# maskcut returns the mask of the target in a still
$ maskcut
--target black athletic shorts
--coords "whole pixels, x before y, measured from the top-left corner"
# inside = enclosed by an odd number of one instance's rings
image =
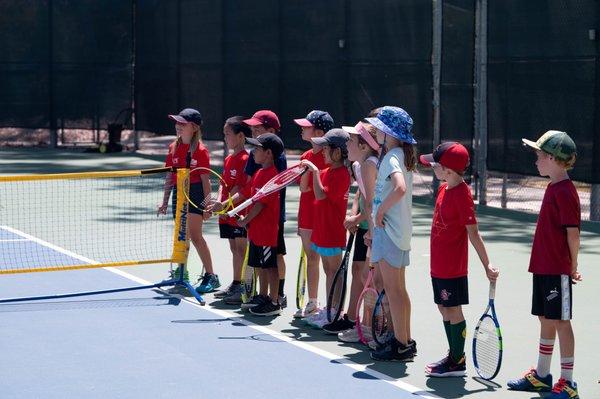
[[[202,203],[203,203],[205,198],[203,190],[202,184],[203,183],[200,182],[196,183],[190,184],[189,192],[189,196],[191,200],[196,206],[189,204],[188,207],[188,211],[189,213],[202,215],[204,207]],[[175,218],[177,199],[177,189],[173,187],[172,194],[172,213],[174,218]]]
[[[468,285],[468,276],[446,279],[431,277],[434,296],[434,301],[435,303],[444,307],[453,307],[469,304]]]
[[[570,320],[572,317],[572,282],[569,275],[543,275],[533,274],[532,307],[531,314],[538,316],[543,316],[547,319],[558,320]]]
[[[368,248],[364,242],[364,236],[368,230],[366,229],[359,228],[355,234],[354,249],[353,258],[353,262],[363,262],[366,260]]]
[[[237,226],[233,226],[228,224],[219,224],[220,238],[227,239],[233,239],[238,238],[247,237],[247,232],[245,228]]]
[[[287,251],[286,250],[286,246],[284,236],[284,221],[280,220],[279,223],[278,234],[278,238],[276,250],[276,254],[279,255],[286,255]]]
[[[250,240],[249,244],[248,261],[248,266],[258,268],[262,268],[266,269],[271,268],[277,268],[277,260],[276,247],[260,246],[254,245]]]

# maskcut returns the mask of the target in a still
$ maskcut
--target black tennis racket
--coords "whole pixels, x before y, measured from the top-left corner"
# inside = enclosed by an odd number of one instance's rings
[[[327,318],[330,323],[338,320],[344,304],[347,288],[347,278],[350,255],[354,241],[354,233],[351,233],[348,238],[344,255],[341,264],[336,273],[329,293],[328,294],[327,305],[326,309],[327,313]]]
[[[494,301],[495,293],[495,283],[491,282],[489,290],[489,301],[487,307],[476,326],[472,345],[474,366],[479,376],[486,380],[492,380],[498,373],[501,366],[503,350],[503,344],[500,326],[496,314]]]
[[[382,290],[378,297],[373,310],[371,324],[373,340],[380,346],[386,344],[386,338],[388,334],[388,331],[393,331],[392,321],[389,306],[388,299],[385,293],[385,290]]]

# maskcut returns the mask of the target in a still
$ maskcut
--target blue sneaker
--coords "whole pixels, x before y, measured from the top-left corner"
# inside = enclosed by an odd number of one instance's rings
[[[543,378],[538,375],[535,369],[531,368],[522,378],[508,381],[507,385],[509,389],[517,391],[540,392],[549,392],[552,388],[552,375],[550,374]]]
[[[552,389],[552,393],[544,398],[561,399],[579,399],[577,388],[577,383],[569,381],[561,377]]]
[[[213,274],[205,273],[198,282],[198,284],[195,288],[196,292],[200,294],[203,294],[211,292],[215,290],[221,286],[217,275]]]

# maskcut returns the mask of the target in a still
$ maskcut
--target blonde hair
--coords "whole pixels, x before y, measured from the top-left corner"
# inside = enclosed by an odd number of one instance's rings
[[[202,143],[202,133],[201,128],[198,124],[192,123],[195,128],[196,128],[192,137],[192,139],[190,143],[190,153],[192,153],[197,149],[198,145]],[[174,152],[176,152],[178,146],[183,143],[182,142],[181,136],[179,136],[174,140],[173,144]]]
[[[576,161],[576,154],[573,154],[568,160],[564,160],[554,157],[554,160],[566,170],[570,170],[573,169]]]

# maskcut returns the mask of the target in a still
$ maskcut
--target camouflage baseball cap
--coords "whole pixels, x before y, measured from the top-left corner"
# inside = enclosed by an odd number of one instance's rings
[[[564,132],[553,130],[549,130],[540,137],[536,142],[523,138],[522,140],[523,144],[551,155],[560,160],[567,161],[571,159],[577,152],[576,145],[572,139]]]

